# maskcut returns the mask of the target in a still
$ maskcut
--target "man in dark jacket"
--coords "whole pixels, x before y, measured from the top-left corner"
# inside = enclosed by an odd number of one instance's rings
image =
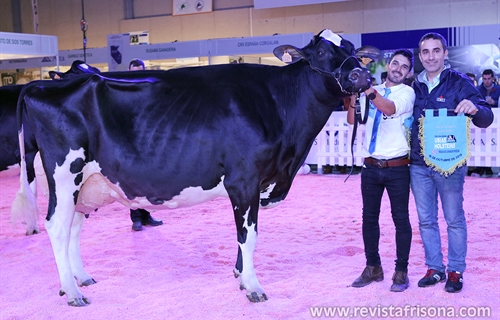
[[[459,292],[463,285],[463,273],[466,267],[465,259],[467,250],[467,229],[463,205],[463,187],[467,170],[466,162],[468,143],[462,143],[462,149],[453,150],[458,143],[455,137],[461,135],[468,129],[468,121],[466,117],[458,118],[453,116],[464,114],[471,119],[475,127],[487,128],[493,121],[493,114],[489,106],[468,78],[444,64],[448,54],[446,41],[439,33],[427,33],[419,42],[419,57],[425,70],[419,74],[413,85],[416,97],[413,115],[414,119],[411,132],[411,164],[410,168],[411,186],[415,201],[419,220],[419,228],[424,247],[426,263],[428,269],[426,274],[418,283],[418,287],[427,287],[446,280],[446,268],[449,274],[445,287],[446,292]],[[448,240],[448,266],[444,266],[438,222],[438,193],[441,201],[443,213],[447,224]],[[433,110],[441,110],[439,120],[442,128],[449,121],[464,119],[463,124],[456,126],[453,131],[438,135],[440,125],[433,122],[434,127],[426,125],[437,116]],[[456,165],[443,169],[442,159],[453,160],[462,156]],[[425,143],[431,146],[431,152],[427,152]],[[451,157],[456,150],[457,157]],[[443,164],[449,165],[449,161]]]
[[[152,217],[149,211],[142,209],[136,209],[134,210],[130,209],[130,216],[133,223],[132,228],[135,231],[141,231],[143,226],[143,225],[158,226],[163,224],[162,220],[158,220]],[[145,65],[143,60],[139,59],[132,59],[129,63],[129,71],[136,71],[145,70]]]
[[[482,73],[482,83],[479,85],[477,87],[482,96],[489,105],[493,108],[498,107],[498,103],[500,96],[500,85],[495,83],[495,77],[494,72],[490,69],[485,69]],[[470,175],[478,177],[484,176],[485,177],[490,177],[494,174],[491,167],[477,167],[472,170],[469,170]]]
[[[500,85],[495,83],[495,76],[492,69],[485,69],[482,74],[482,83],[477,87],[482,96],[491,107],[498,107],[498,101],[500,97]]]

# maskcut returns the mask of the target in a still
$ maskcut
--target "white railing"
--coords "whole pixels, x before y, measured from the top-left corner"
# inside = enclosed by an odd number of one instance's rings
[[[348,125],[346,119],[347,111],[333,112],[326,124],[315,140],[307,158],[305,163],[318,165],[318,173],[322,173],[322,169],[323,165],[346,165],[351,166],[353,162],[351,152],[352,126]],[[494,121],[487,129],[478,128],[471,124],[471,156],[468,161],[468,166],[500,167],[500,148],[497,147],[500,140],[500,110],[493,107]],[[364,126],[359,126],[354,144],[354,165],[361,166],[363,162],[360,150],[364,140],[365,132]]]

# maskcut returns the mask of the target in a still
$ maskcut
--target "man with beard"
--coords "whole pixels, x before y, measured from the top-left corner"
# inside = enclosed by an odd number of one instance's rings
[[[413,55],[409,50],[402,49],[395,51],[390,61],[386,64],[387,78],[384,83],[367,89],[360,97],[361,117],[365,116],[363,112],[366,99],[370,99],[370,105],[368,119],[366,123],[366,135],[362,149],[362,153],[365,159],[361,174],[361,188],[363,204],[362,217],[362,230],[366,261],[366,266],[361,275],[352,283],[352,287],[363,287],[375,281],[382,281],[384,277],[378,246],[380,235],[379,218],[383,193],[387,190],[391,206],[392,217],[396,231],[396,250],[395,271],[392,278],[393,282],[390,290],[394,292],[401,292],[407,289],[409,285],[408,272],[408,264],[412,235],[412,231],[409,219],[409,198],[410,188],[408,131],[411,125],[412,114],[415,97],[414,90],[403,83],[413,68]],[[348,123],[354,124],[355,118],[355,107],[351,104],[347,116]]]

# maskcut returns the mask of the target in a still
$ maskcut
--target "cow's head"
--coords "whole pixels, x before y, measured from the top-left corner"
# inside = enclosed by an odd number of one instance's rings
[[[91,66],[80,60],[75,60],[72,64],[70,69],[68,71],[64,72],[53,71],[49,71],[49,76],[54,80],[59,80],[72,77],[73,76],[78,74],[93,73],[91,74],[97,73],[101,73],[99,69],[95,67]]]
[[[356,50],[351,42],[342,38],[338,35],[327,29],[325,29],[313,38],[307,46],[301,49],[291,45],[284,45],[277,47],[274,51],[274,55],[279,59],[288,64],[292,64],[300,61],[304,61],[308,63],[312,69],[327,77],[327,81],[338,87],[343,94],[349,95],[366,90],[371,84],[371,76],[369,71],[361,66],[356,54]]]

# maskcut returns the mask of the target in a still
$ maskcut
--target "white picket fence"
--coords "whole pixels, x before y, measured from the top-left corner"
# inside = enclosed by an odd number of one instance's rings
[[[318,168],[318,173],[322,173],[322,169],[323,165],[352,165],[351,147],[352,127],[347,123],[346,118],[347,111],[341,112],[333,112],[328,121],[315,140],[306,160],[307,164],[317,164]],[[498,146],[500,139],[500,110],[493,107],[494,121],[487,129],[478,128],[473,125],[471,127],[471,156],[468,161],[468,166],[500,167],[500,150]],[[361,166],[363,162],[360,150],[364,140],[365,132],[364,126],[359,126],[354,144],[354,165]]]

